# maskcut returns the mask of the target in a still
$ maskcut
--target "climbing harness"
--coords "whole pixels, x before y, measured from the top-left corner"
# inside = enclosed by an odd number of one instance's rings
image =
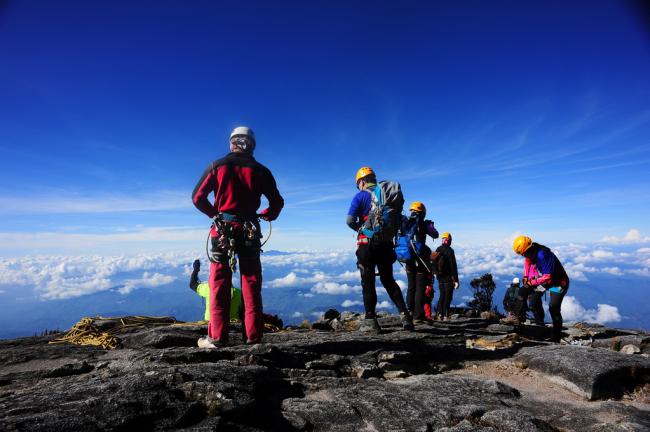
[[[225,213],[220,213],[214,217],[206,241],[206,254],[210,262],[216,263],[221,261],[224,252],[227,256],[227,261],[233,273],[237,270],[237,250],[236,230],[230,222],[236,221],[239,222],[239,217]],[[242,229],[244,236],[244,246],[251,246],[254,241],[263,237],[259,228],[259,215],[255,220],[247,219],[242,223]],[[269,228],[269,232],[265,241],[260,245],[260,249],[267,243],[272,234],[272,224],[268,220]],[[213,226],[218,236],[212,237],[211,235],[212,228]]]
[[[236,244],[236,240],[234,236],[234,228],[232,224],[225,222],[223,213],[220,213],[214,217],[208,235],[206,242],[206,252],[209,260],[215,263],[219,262],[224,252],[227,254],[229,266],[230,266],[233,272],[235,272],[237,263],[235,254]],[[212,237],[211,233],[213,226],[217,235],[218,236]]]

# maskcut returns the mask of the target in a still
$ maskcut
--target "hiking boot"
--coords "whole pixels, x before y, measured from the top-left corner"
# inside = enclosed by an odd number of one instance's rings
[[[414,330],[414,326],[413,321],[409,313],[401,313],[400,315],[400,319],[404,330],[408,331],[412,331]]]
[[[216,349],[220,346],[224,346],[222,345],[224,344],[219,341],[213,339],[208,336],[201,338],[197,341],[197,343],[198,347],[202,348],[211,349]]]
[[[246,342],[247,345],[253,345],[262,343],[262,339],[260,338],[256,339],[247,339]]]
[[[545,342],[560,343],[562,339],[561,336],[557,335],[554,335],[552,336],[543,340],[547,341]]]
[[[378,333],[382,330],[376,318],[365,318],[362,322],[359,328],[360,333],[361,332],[368,333]]]
[[[506,325],[510,325],[517,326],[521,325],[520,319],[513,315],[511,315],[507,317],[500,320],[500,323]]]

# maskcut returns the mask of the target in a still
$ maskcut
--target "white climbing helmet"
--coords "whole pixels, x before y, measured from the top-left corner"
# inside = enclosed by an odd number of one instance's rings
[[[518,277],[514,277],[516,278],[513,278],[512,282],[513,284],[517,284],[517,286],[520,282],[520,279]]]
[[[231,131],[230,138],[230,142],[241,150],[246,151],[252,152],[256,145],[255,135],[252,129],[248,127],[244,126],[238,126]]]

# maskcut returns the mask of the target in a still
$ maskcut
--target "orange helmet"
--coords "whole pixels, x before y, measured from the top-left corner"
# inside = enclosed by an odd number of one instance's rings
[[[359,180],[367,176],[372,174],[373,175],[375,174],[372,168],[365,166],[357,170],[355,183],[358,184]]]
[[[516,254],[521,255],[522,255],[531,247],[532,243],[532,241],[530,237],[525,236],[521,235],[523,236],[519,236],[514,240],[513,245],[513,250]]]
[[[423,213],[421,214],[426,215],[426,209],[425,205],[422,202],[416,201],[410,204],[409,211],[414,212]]]

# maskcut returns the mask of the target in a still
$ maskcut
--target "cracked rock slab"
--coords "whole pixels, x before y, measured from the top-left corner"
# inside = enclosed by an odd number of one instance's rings
[[[623,354],[605,349],[573,346],[549,345],[524,348],[515,356],[514,360],[531,369],[546,374],[549,379],[582,396],[589,400],[605,399],[612,397],[617,398],[636,387],[650,382],[650,360],[640,356],[632,356]]]

